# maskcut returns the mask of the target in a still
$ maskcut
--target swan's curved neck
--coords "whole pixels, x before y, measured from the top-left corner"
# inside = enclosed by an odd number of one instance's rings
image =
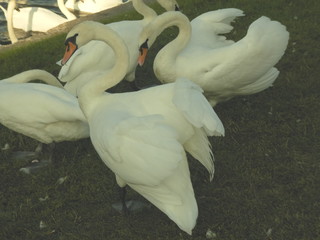
[[[169,72],[170,76],[175,76],[176,60],[179,53],[186,47],[189,42],[191,37],[191,33],[192,29],[188,18],[184,15],[180,13],[174,12],[167,12],[157,17],[154,21],[154,28],[159,30],[159,34],[164,30],[169,27],[174,26],[178,27],[179,32],[176,38],[170,42],[164,47],[159,51],[154,60],[154,67],[155,73],[157,77],[161,80],[162,79],[161,75],[164,74],[168,75]],[[161,68],[158,72],[155,66],[161,66]],[[170,81],[175,81],[175,79],[170,79]],[[160,70],[165,69],[165,72]]]
[[[118,36],[116,32],[100,23],[93,23],[91,29],[94,32],[92,37],[89,38],[84,41],[84,44],[92,40],[98,40],[103,41],[112,48],[115,54],[115,62],[114,66],[110,69],[106,69],[106,71],[98,77],[89,81],[80,89],[78,94],[79,100],[81,107],[85,114],[88,110],[89,103],[94,99],[100,96],[104,95],[105,91],[106,90],[116,85],[123,79],[127,72],[129,65],[129,55],[127,47],[122,38]]]
[[[14,0],[9,0],[7,11],[7,14],[5,14],[7,19],[7,28],[10,40],[11,40],[12,44],[18,42],[18,40],[14,32],[13,25],[13,12],[16,6],[16,1]]]
[[[62,84],[56,79],[56,77],[51,74],[50,73],[43,70],[35,69],[26,71],[20,73],[8,78],[2,80],[1,82],[18,83],[26,83],[33,80],[40,80],[50,85],[55,86],[61,88],[63,88]]]
[[[151,8],[147,5],[145,4],[144,0],[132,0],[133,7],[134,7],[136,11],[144,17],[143,20],[146,21],[150,21],[157,16],[157,13]]]
[[[57,0],[58,6],[60,10],[65,16],[68,20],[72,20],[76,19],[76,16],[69,11],[65,5],[64,0]]]

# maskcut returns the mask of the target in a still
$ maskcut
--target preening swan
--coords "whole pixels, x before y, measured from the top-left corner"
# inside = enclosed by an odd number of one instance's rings
[[[19,8],[19,12],[18,10],[10,11],[2,8],[5,14],[7,19],[11,18],[11,14],[13,17],[13,28],[21,29],[27,32],[30,31],[46,32],[51,29],[55,27],[68,21],[76,19],[76,17],[66,8],[64,4],[64,0],[57,0],[59,9],[67,17],[65,18],[47,9],[39,7],[29,7]],[[10,0],[9,4],[12,1]]]
[[[93,39],[103,41],[113,49],[115,56],[115,64],[110,70],[95,78],[91,78],[78,92],[79,105],[87,119],[90,127],[90,137],[94,147],[105,164],[115,173],[117,182],[120,187],[128,185],[148,200],[163,212],[184,231],[191,234],[196,222],[198,210],[190,177],[189,169],[185,151],[189,152],[204,165],[209,172],[212,180],[214,169],[212,152],[207,136],[219,136],[224,135],[224,129],[220,120],[202,94],[202,89],[187,79],[180,79],[175,82],[134,92],[111,94],[104,91],[120,82],[127,72],[129,65],[129,54],[125,43],[115,31],[99,23],[87,21],[77,25],[67,35],[66,41],[73,41],[79,48]]]
[[[128,2],[128,0],[87,0],[79,1],[71,0],[67,0],[66,4],[64,5],[69,9],[83,12],[90,13],[96,13],[122,4]]]
[[[86,120],[79,106],[77,99],[72,95],[65,91],[59,81],[51,74],[43,70],[29,70],[0,81],[0,123],[12,130],[34,139],[42,143],[47,144],[64,141],[71,141],[89,137],[89,128]],[[34,83],[26,83],[33,80],[42,80],[48,84]]]
[[[69,84],[75,84],[70,82],[72,81],[79,82],[78,79],[83,79],[83,75],[87,72],[105,71],[114,65],[114,54],[111,48],[101,41],[91,41],[78,49],[74,55],[70,58],[73,53],[72,51],[68,57],[68,58],[62,60],[63,67],[61,69],[58,78],[63,82],[67,83],[65,87],[69,89]],[[125,79],[131,82],[135,79],[135,70],[137,66],[137,60],[139,53],[137,49],[139,35],[145,25],[158,15],[156,12],[145,4],[143,0],[132,0],[133,5],[137,12],[143,16],[143,20],[132,20],[116,22],[105,25],[110,27],[118,33],[125,41],[129,50],[130,56],[130,63]],[[178,5],[175,0],[162,0],[161,3],[168,11],[177,9]],[[88,79],[85,75],[84,79]]]
[[[283,55],[288,44],[289,34],[286,30],[285,26],[276,21],[272,21],[266,17],[261,17],[252,23],[249,28],[246,36],[237,42],[231,44],[228,42],[224,47],[220,42],[220,47],[213,47],[203,46],[194,41],[190,43],[191,31],[191,26],[188,18],[179,12],[167,12],[157,17],[147,26],[146,26],[141,34],[139,43],[141,52],[140,64],[143,64],[144,59],[148,45],[153,43],[159,34],[168,27],[176,25],[179,29],[179,33],[177,37],[159,51],[154,61],[153,67],[156,76],[163,83],[173,82],[179,77],[185,77],[199,84],[204,90],[206,96],[213,107],[218,103],[239,95],[247,95],[259,92],[271,86],[280,72],[274,66],[280,59]]]

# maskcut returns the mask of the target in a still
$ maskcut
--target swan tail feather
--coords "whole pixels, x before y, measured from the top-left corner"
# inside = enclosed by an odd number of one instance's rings
[[[193,187],[190,178],[190,174],[187,160],[185,155],[185,158],[179,164],[178,170],[168,178],[164,180],[160,185],[154,186],[138,185],[128,184],[129,186],[140,194],[168,216],[169,218],[177,224],[180,229],[191,235],[192,234],[192,230],[195,226],[198,214],[198,209],[196,199],[195,199]]]
[[[184,148],[196,159],[206,168],[209,173],[209,177],[210,181],[212,181],[214,176],[214,157],[211,149],[211,145],[209,141],[205,132],[203,129],[196,129],[195,132],[194,136],[190,139],[184,144]]]
[[[238,95],[248,95],[257,93],[262,91],[272,86],[274,82],[278,76],[279,75],[279,71],[275,68],[271,68],[269,71],[262,76],[256,81],[252,83],[238,89],[237,91]]]
[[[175,83],[175,92],[173,100],[174,103],[177,107],[184,115],[189,122],[194,126],[194,135],[188,141],[184,143],[184,148],[207,169],[210,175],[210,180],[213,180],[214,170],[213,156],[210,143],[207,136],[224,136],[225,131],[221,121],[203,94],[203,90],[195,83],[183,78],[178,78]]]
[[[280,59],[283,55],[287,47],[289,39],[289,33],[286,29],[286,27],[279,22],[270,20],[268,17],[262,16],[252,23],[249,27],[247,34],[244,39],[249,46],[254,45],[256,49],[263,49],[265,54],[268,55],[268,59],[263,60],[276,64]]]

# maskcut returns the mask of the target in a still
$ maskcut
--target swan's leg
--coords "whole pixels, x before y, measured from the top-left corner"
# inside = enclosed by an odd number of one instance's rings
[[[52,160],[53,152],[55,145],[56,144],[52,143],[44,146],[47,148],[47,153],[44,153],[43,148],[44,147],[43,144],[39,144],[34,152],[35,156],[32,160],[30,165],[27,166],[20,169],[20,171],[25,173],[28,174],[32,174],[40,170],[45,167],[49,166],[51,164]]]
[[[113,204],[112,205],[113,208],[119,212],[125,214],[123,215],[127,215],[131,212],[137,212],[148,206],[145,202],[143,202],[135,200],[131,200],[127,201],[125,200],[127,191],[126,188],[127,187],[120,187],[119,192],[121,202]]]
[[[127,191],[126,188],[127,187],[120,187],[118,188],[119,194],[120,202],[112,204],[112,207],[119,212],[124,214],[125,215],[129,214],[129,208],[128,208],[130,204],[128,203],[131,201],[126,202],[125,200]]]
[[[122,213],[126,215],[130,214],[129,213],[129,209],[128,208],[125,200],[127,192],[126,187],[121,187],[120,190],[120,198],[122,205]]]

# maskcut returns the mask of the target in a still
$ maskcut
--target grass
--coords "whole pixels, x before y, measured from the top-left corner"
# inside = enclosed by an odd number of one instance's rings
[[[214,181],[210,183],[206,172],[196,161],[190,161],[191,173],[199,208],[198,222],[191,237],[179,230],[177,226],[158,210],[153,207],[142,212],[123,217],[112,209],[111,205],[118,197],[113,173],[99,159],[88,139],[76,142],[58,143],[54,166],[38,174],[30,176],[22,174],[17,170],[26,163],[10,161],[7,151],[0,151],[0,239],[12,240],[55,239],[63,240],[118,239],[206,239],[206,230],[211,229],[216,235],[216,240],[281,240],[285,239],[314,240],[320,237],[320,206],[319,202],[320,174],[319,152],[320,146],[320,102],[319,63],[320,50],[318,43],[320,36],[318,29],[320,8],[320,1],[284,0],[271,1],[253,0],[193,0],[179,1],[185,14],[192,18],[206,11],[222,8],[233,7],[242,9],[247,15],[235,22],[235,32],[229,36],[238,40],[244,35],[249,24],[261,15],[265,15],[286,25],[290,35],[290,41],[286,53],[277,66],[281,73],[272,88],[255,95],[233,99],[227,102],[219,104],[215,109],[226,127],[226,137],[211,139],[216,160],[215,164],[216,170]],[[57,74],[59,69],[54,63],[61,58],[64,50],[63,44],[65,34],[61,34],[51,39],[1,53],[0,60],[0,79],[4,78],[28,69],[41,68]],[[8,143],[16,149],[34,149],[36,142],[0,126],[0,147]],[[154,77],[151,68],[152,60],[137,73],[138,81]],[[171,38],[174,33],[166,32],[152,51],[155,55],[157,49]],[[139,198],[135,192],[129,190],[129,198]],[[68,176],[63,184],[57,184],[58,178]],[[39,229],[40,221],[46,222],[47,228]],[[138,17],[126,13],[125,18]],[[124,91],[126,86],[121,84],[119,90]],[[43,201],[38,200],[47,196],[47,200]]]

